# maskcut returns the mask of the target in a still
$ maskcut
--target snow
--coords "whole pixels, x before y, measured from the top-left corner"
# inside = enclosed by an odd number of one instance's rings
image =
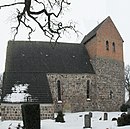
[[[27,101],[27,98],[32,96],[28,93],[27,92],[29,84],[14,84],[14,85],[11,90],[12,90],[12,93],[10,94],[8,94],[2,99],[6,102],[23,102]]]
[[[127,102],[129,98],[129,93],[127,89],[125,89],[125,102]]]
[[[46,120],[41,120],[41,129],[83,129],[84,125],[84,115],[89,113],[87,112],[81,112],[77,113],[65,113],[64,120],[65,118],[65,123],[59,123],[55,122],[55,120],[48,119]],[[103,116],[104,112],[92,112],[92,116],[91,120],[92,124],[92,129],[130,129],[130,126],[117,127],[117,123],[116,121],[112,121],[112,118],[118,118],[120,116],[121,112],[107,112],[108,114],[108,120],[100,120],[98,119],[103,118]],[[7,120],[9,121],[5,120],[7,121],[0,121],[0,129],[8,129],[9,125],[11,128],[12,129],[16,129],[17,125],[20,123],[22,125],[23,125],[22,121],[13,121]]]

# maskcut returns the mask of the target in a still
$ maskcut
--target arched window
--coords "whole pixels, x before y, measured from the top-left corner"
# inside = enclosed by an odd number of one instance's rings
[[[115,43],[113,41],[112,46],[113,52],[115,52]]]
[[[57,83],[57,87],[58,97],[58,101],[61,101],[61,91],[60,80],[58,80]]]
[[[90,97],[90,80],[87,80],[87,99],[91,98]]]
[[[109,50],[109,43],[110,42],[106,41],[106,50]]]

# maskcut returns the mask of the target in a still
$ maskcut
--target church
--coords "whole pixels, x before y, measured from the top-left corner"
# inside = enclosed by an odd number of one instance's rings
[[[50,42],[40,41],[8,41],[4,76],[3,74],[3,81],[2,98],[1,109],[2,119],[18,119],[16,120],[22,119],[21,112],[21,105],[24,103],[39,103],[41,110],[41,119],[52,118],[54,113],[60,110],[64,112],[96,111],[119,111],[120,106],[124,103],[125,96],[124,81],[124,71],[123,48],[123,40],[121,36],[113,22],[109,16],[97,26],[89,33],[84,37],[81,43],[62,43],[58,42],[55,47],[52,47]]]

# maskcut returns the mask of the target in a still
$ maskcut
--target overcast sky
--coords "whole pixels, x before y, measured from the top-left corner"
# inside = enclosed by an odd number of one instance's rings
[[[71,20],[71,19],[77,23],[77,29],[83,34],[77,38],[72,36],[68,38],[69,37],[65,37],[59,41],[70,42],[76,42],[80,43],[84,36],[101,22],[106,18],[109,16],[111,17],[118,30],[122,37],[124,41],[124,59],[125,65],[128,64],[130,65],[130,57],[129,59],[130,52],[129,47],[130,49],[130,36],[128,36],[130,33],[130,0],[68,0],[72,3],[69,10],[64,17],[67,20]],[[11,10],[8,8],[4,9],[1,9],[0,12],[0,73],[5,71],[4,70],[6,53],[7,42],[13,38],[13,36],[11,32],[11,28],[13,24],[13,18],[12,20],[13,11],[15,10]],[[42,34],[40,31],[34,34],[31,40],[44,40],[43,36],[42,38]],[[23,34],[27,31],[21,31],[20,35],[17,38],[17,40],[27,40],[27,35]],[[6,0],[2,0],[0,1],[4,1]]]

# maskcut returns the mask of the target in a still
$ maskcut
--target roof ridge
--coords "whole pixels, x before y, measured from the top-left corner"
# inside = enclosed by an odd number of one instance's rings
[[[94,37],[95,35],[96,37],[96,33],[97,31],[104,22],[105,21],[109,18],[111,19],[109,15],[108,17],[99,24],[91,31],[86,35],[85,36],[81,42],[83,44],[84,44]]]
[[[74,43],[70,42],[57,42],[43,41],[35,41],[21,40],[14,40],[16,41],[12,40],[9,40],[8,43],[17,43],[15,44],[20,43],[24,44],[23,43],[23,42],[26,43],[46,43],[47,44],[49,43],[52,44],[50,43],[54,44],[52,43],[59,44],[79,44],[81,43],[73,42]]]

